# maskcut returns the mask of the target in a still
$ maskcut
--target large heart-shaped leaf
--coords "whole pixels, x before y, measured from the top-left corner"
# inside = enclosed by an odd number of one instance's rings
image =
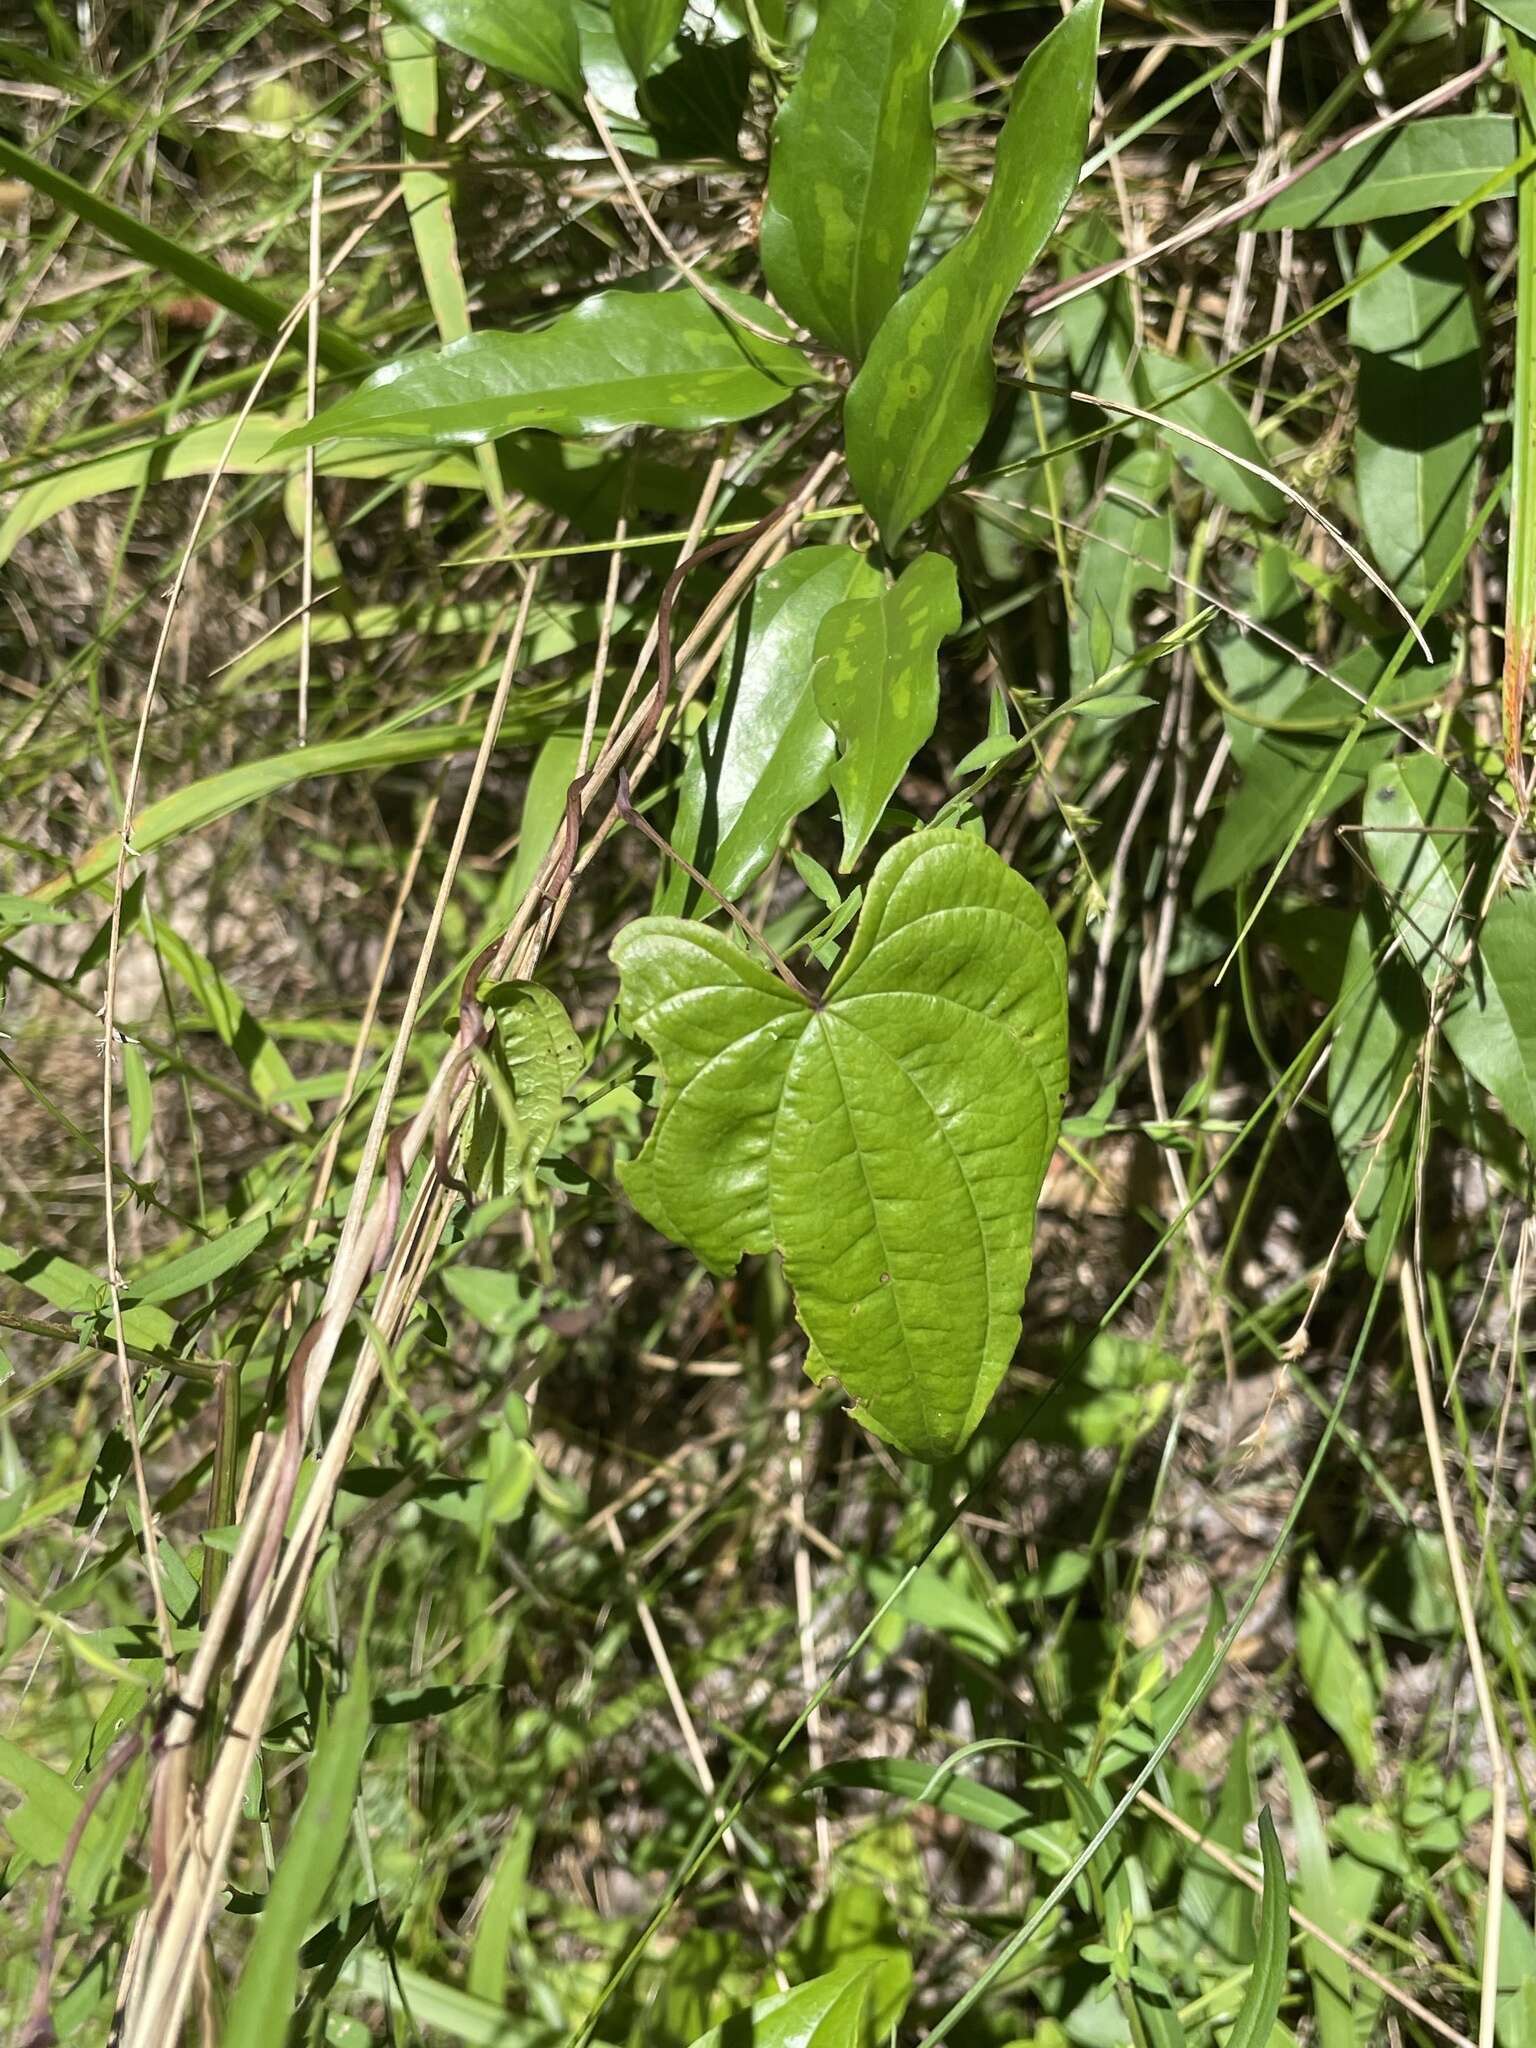
[[[937,650],[941,641],[960,627],[961,607],[955,571],[948,558],[928,552],[912,563],[893,586],[848,600],[829,613],[818,635],[812,685],[818,710],[837,737],[839,758],[830,776],[840,802],[844,836],[841,866],[845,872],[856,862],[917,750],[932,736],[938,712]]]
[[[1034,51],[1019,75],[995,155],[987,198],[973,227],[886,316],[847,398],[846,414],[847,461],[853,481],[889,545],[930,506],[973,451],[986,427],[996,391],[991,345],[1002,312],[1054,227],[1079,176],[1091,107],[1102,0],[1083,0]]]
[[[898,294],[913,231],[929,194],[935,161],[931,85],[934,62],[960,15],[958,0],[828,0],[820,9],[800,78],[778,115],[760,235],[764,274],[779,303],[822,340],[854,360],[861,359]]]
[[[878,1950],[855,1958],[819,1976],[755,2002],[748,2010],[736,2013],[695,2040],[691,2048],[793,2048],[873,2048],[888,2036],[904,2010],[911,1985],[911,1964],[905,1955],[895,1950]]]
[[[440,447],[476,444],[529,426],[572,436],[643,425],[692,431],[757,415],[819,375],[792,345],[765,339],[737,325],[692,290],[662,293],[614,290],[591,296],[540,330],[513,333],[479,332],[449,346],[404,357],[375,373],[358,390],[283,440],[282,447],[346,437]],[[772,309],[717,283],[712,292],[761,327],[778,320]]]
[[[806,1368],[814,1379],[835,1375],[854,1399],[859,1419],[902,1449],[932,1460],[953,1454],[973,1431],[1013,1354],[1028,1276],[1035,1204],[1055,1140],[1067,1075],[1064,947],[1036,892],[975,836],[938,829],[905,840],[876,867],[853,942],[821,1001],[812,1004],[710,927],[665,917],[637,920],[614,943],[626,1026],[655,1047],[668,1090],[647,1145],[621,1176],[641,1213],[719,1272],[730,1272],[743,1254],[779,1248],[812,1349]]]

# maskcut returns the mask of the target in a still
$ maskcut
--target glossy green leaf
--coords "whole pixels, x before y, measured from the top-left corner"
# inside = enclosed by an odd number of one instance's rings
[[[1189,341],[1179,359],[1149,348],[1139,359],[1138,370],[1147,391],[1149,409],[1217,444],[1213,450],[1174,431],[1166,434],[1166,444],[1172,457],[1220,501],[1235,510],[1274,524],[1284,516],[1287,500],[1275,485],[1239,463],[1224,459],[1223,449],[1249,463],[1264,466],[1267,458],[1243,406],[1221,380],[1211,381],[1183,399],[1169,395],[1210,370],[1211,360],[1197,341]]]
[[[750,2043],[750,2048],[878,2048],[903,2013],[911,1986],[911,1964],[903,1953],[882,1951],[856,1958],[823,1975],[753,2003],[749,2011],[737,2013],[696,2039],[691,2048],[734,2048],[737,2043]]]
[[[806,1368],[815,1380],[836,1375],[870,1428],[917,1456],[946,1457],[969,1437],[1012,1356],[1029,1269],[1034,1206],[1055,1139],[1066,1076],[1064,948],[1040,897],[974,835],[935,829],[898,844],[876,867],[851,947],[817,1008],[748,958],[740,947],[704,925],[646,918],[623,930],[614,945],[626,1027],[655,1047],[668,1087],[649,1141],[622,1177],[640,1212],[717,1271],[730,1272],[742,1254],[779,1248],[812,1349]]]
[[[949,558],[928,552],[909,565],[895,584],[870,596],[855,596],[829,612],[818,634],[812,686],[817,711],[836,736],[838,757],[830,778],[839,800],[843,827],[842,872],[847,872],[857,861],[918,749],[932,736],[938,713],[937,649],[942,640],[959,629],[962,611],[955,570]]]
[[[1388,935],[1385,919],[1361,910],[1351,928],[1329,1066],[1328,1095],[1329,1118],[1358,1223],[1367,1234],[1366,1257],[1370,1271],[1379,1272],[1395,1242],[1402,1201],[1410,1184],[1418,1118],[1418,1094],[1410,1084],[1428,1020],[1414,970],[1398,956],[1378,961]]]
[[[1102,0],[1083,0],[1048,34],[1019,73],[980,215],[968,232],[894,308],[882,324],[848,397],[845,413],[849,474],[889,547],[934,501],[974,450],[988,422],[996,389],[991,345],[996,327],[1021,278],[1042,251],[1079,176],[1091,107]]]
[[[1284,1861],[1268,1807],[1260,1814],[1259,1829],[1263,1876],[1257,1947],[1249,1983],[1237,2017],[1224,2048],[1267,2048],[1277,2020],[1286,1982],[1290,1929],[1290,1896]]]
[[[579,104],[583,91],[579,29],[573,0],[451,0],[389,0],[393,13],[437,40],[497,70],[560,93]]]
[[[1349,335],[1359,357],[1355,470],[1361,525],[1375,562],[1410,610],[1419,610],[1452,569],[1471,522],[1482,432],[1483,397],[1478,328],[1468,265],[1448,232],[1365,284],[1351,301]],[[1394,244],[1423,223],[1409,220],[1390,235],[1369,229],[1361,240],[1360,265],[1365,270],[1389,255]],[[1454,602],[1460,582],[1459,569],[1446,584],[1444,602]]]
[[[1517,154],[1515,124],[1508,115],[1480,113],[1424,117],[1371,142],[1355,145],[1323,163],[1267,205],[1252,224],[1259,230],[1343,226],[1453,206],[1481,187]]]
[[[676,32],[685,14],[686,0],[612,0],[612,21],[619,45],[635,78],[643,82]]]
[[[561,434],[601,433],[641,424],[691,431],[755,416],[778,403],[819,374],[792,345],[767,340],[738,326],[690,289],[670,292],[606,291],[585,299],[542,329],[510,333],[480,332],[444,348],[409,355],[375,373],[357,391],[284,439],[283,447],[350,437],[432,447],[470,446],[530,426]],[[777,321],[772,309],[716,283],[714,294],[760,326]]]
[[[835,741],[816,704],[811,685],[818,632],[833,609],[856,593],[879,595],[882,580],[861,553],[851,547],[809,547],[796,550],[758,580],[707,717],[684,763],[673,842],[728,897],[737,897],[767,864],[791,820],[826,790],[834,756]],[[668,882],[662,907],[680,910],[690,894],[687,879],[676,873]]]
[[[1515,29],[1536,41],[1536,0],[1478,0],[1479,5],[1507,26]]]
[[[854,360],[862,359],[899,292],[911,239],[933,183],[932,77],[935,61],[960,16],[959,0],[823,0],[800,77],[777,116],[760,236],[764,276],[781,306],[822,341]]]
[[[347,1689],[317,1741],[304,1796],[274,1876],[224,2022],[224,2048],[267,2048],[295,2007],[300,1951],[347,1847],[363,1757],[370,1733],[370,1689],[365,1645],[360,1638]]]

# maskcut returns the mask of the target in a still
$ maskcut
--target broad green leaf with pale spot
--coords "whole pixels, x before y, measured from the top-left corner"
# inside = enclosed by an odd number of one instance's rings
[[[883,322],[847,398],[846,421],[847,464],[854,483],[889,546],[931,505],[974,450],[988,423],[996,390],[991,344],[999,321],[1020,280],[1039,255],[1079,177],[1092,100],[1102,0],[1081,0],[1070,16],[1048,34],[1019,73],[980,215],[968,232],[894,308]]]
[[[736,2043],[750,2043],[752,2048],[880,2048],[905,2009],[911,1985],[911,1964],[903,1952],[885,1950],[861,1955],[824,1974],[755,2002],[748,2011],[736,2013],[695,2040],[691,2048],[733,2048]]]
[[[1361,526],[1375,562],[1411,611],[1426,603],[1463,548],[1472,516],[1482,436],[1483,391],[1478,322],[1472,299],[1470,270],[1448,232],[1365,284],[1350,303],[1349,336],[1359,355],[1359,416],[1355,439],[1355,472]],[[1361,240],[1360,267],[1369,270],[1422,223],[1410,219],[1389,233],[1368,229]],[[1462,575],[1456,569],[1440,602],[1454,602]]]
[[[1357,144],[1321,164],[1264,208],[1252,225],[1259,230],[1343,226],[1451,206],[1470,196],[1517,155],[1515,124],[1508,115],[1479,113],[1424,118],[1367,143]]]
[[[721,1274],[745,1254],[779,1249],[812,1348],[806,1371],[842,1382],[861,1421],[903,1450],[932,1460],[953,1454],[973,1431],[1015,1350],[1029,1269],[1035,1204],[1057,1131],[1067,1072],[1064,948],[1043,902],[1023,879],[971,834],[935,829],[901,842],[876,867],[850,949],[815,1007],[710,927],[669,918],[639,919],[614,942],[625,1026],[654,1047],[668,1088],[648,1142],[621,1177],[641,1213]]]
[[[498,70],[548,88],[579,104],[583,91],[579,31],[573,0],[463,0],[390,0],[392,13],[453,48]]]
[[[573,436],[647,425],[691,431],[755,416],[819,376],[793,345],[766,340],[736,325],[695,292],[687,289],[665,293],[613,290],[591,296],[542,329],[513,333],[481,332],[446,347],[409,355],[375,373],[354,393],[284,439],[283,447],[347,437],[437,447],[472,445],[530,426]],[[760,326],[777,322],[772,309],[717,283],[714,294]]]
[[[848,546],[799,548],[758,580],[710,709],[683,768],[674,838],[675,846],[727,897],[737,897],[766,865],[790,821],[825,792],[834,757],[834,738],[817,709],[811,680],[819,630],[832,610],[855,593],[879,595],[882,580],[863,554]],[[661,907],[680,910],[690,899],[691,885],[680,871],[669,880]]]
[[[829,612],[818,635],[812,684],[817,710],[836,735],[839,757],[830,777],[840,803],[844,835],[841,868],[846,873],[857,860],[918,749],[932,736],[938,711],[937,649],[941,641],[959,628],[962,612],[954,565],[945,557],[929,553],[910,564],[897,583],[871,595],[852,598]]]
[[[935,61],[960,16],[959,0],[824,0],[799,79],[777,117],[760,237],[764,274],[775,297],[795,319],[849,359],[862,359],[899,292],[911,239],[930,191],[934,168],[932,77]]]

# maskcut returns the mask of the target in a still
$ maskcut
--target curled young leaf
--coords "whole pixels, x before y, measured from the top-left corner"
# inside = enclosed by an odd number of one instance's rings
[[[655,1048],[668,1089],[647,1145],[621,1176],[640,1212],[719,1273],[732,1270],[743,1253],[779,1249],[812,1350],[806,1368],[814,1379],[835,1375],[854,1399],[857,1417],[900,1448],[930,1460],[954,1454],[974,1430],[1014,1351],[1030,1267],[1034,1209],[1058,1127],[1067,1067],[1064,948],[1042,900],[974,835],[934,829],[897,845],[876,867],[852,944],[820,1002],[812,1004],[710,927],[671,918],[638,919],[614,942],[626,1025]]]

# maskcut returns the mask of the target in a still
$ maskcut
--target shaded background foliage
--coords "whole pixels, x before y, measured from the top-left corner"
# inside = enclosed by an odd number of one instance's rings
[[[998,403],[968,469],[921,532],[959,570],[964,614],[940,655],[938,705],[870,859],[917,818],[974,821],[1053,906],[1071,961],[1071,1092],[1045,1188],[1023,1344],[998,1406],[951,1464],[928,1469],[888,1454],[801,1378],[802,1339],[772,1260],[717,1281],[643,1226],[616,1181],[649,1121],[655,1082],[613,1018],[615,931],[658,901],[679,908],[684,881],[632,830],[586,871],[540,972],[582,1040],[581,1072],[521,1185],[455,1214],[353,1452],[229,1869],[233,1908],[217,1922],[210,2027],[263,1926],[300,1943],[292,2039],[567,2039],[711,1825],[830,1677],[809,1736],[787,1750],[595,2021],[599,2039],[688,2045],[729,2011],[872,1955],[903,1949],[915,1971],[905,2028],[944,2025],[998,1946],[1027,1922],[1087,1836],[1072,1777],[1114,1798],[1181,1705],[1214,1588],[1256,1603],[1200,1710],[1119,1833],[1108,1881],[1083,1879],[952,2027],[957,2040],[1097,2043],[1209,2035],[1237,2012],[1256,1942],[1249,1891],[1177,1829],[1251,1858],[1262,1800],[1280,1820],[1297,1904],[1441,2022],[1476,2034],[1492,1770],[1469,1683],[1398,1288],[1405,1255],[1422,1284],[1457,1518],[1472,1563],[1510,1768],[1499,2048],[1534,2038],[1526,1789],[1531,1741],[1528,894],[1482,882],[1527,855],[1501,713],[1506,603],[1518,627],[1520,497],[1507,475],[1531,412],[1516,370],[1525,278],[1509,166],[1524,146],[1516,0],[1381,8],[1108,5],[1088,169],[1000,329]],[[38,1931],[71,1824],[159,1676],[107,1316],[97,1124],[107,896],[68,885],[114,831],[165,596],[227,434],[310,265],[311,176],[320,172],[320,246],[328,258],[412,163],[324,293],[321,380],[475,330],[541,323],[615,287],[675,284],[571,81],[510,79],[496,55],[391,42],[369,11],[48,6],[6,28],[4,1087],[5,2013],[19,2024],[37,1988]],[[712,520],[757,520],[837,446],[837,383],[695,437],[515,433],[493,452],[326,447],[306,519],[302,455],[273,446],[305,409],[302,330],[279,359],[192,553],[148,728],[138,844],[153,806],[192,791],[132,873],[112,1126],[140,1435],[161,1523],[157,1558],[182,1655],[193,1648],[227,1552],[251,1445],[282,1423],[284,1367],[319,1297],[519,591],[537,562],[538,592],[398,1111],[419,1103],[456,1024],[461,969],[513,914],[556,829],[590,702],[615,706],[712,469]],[[770,126],[799,67],[811,9],[720,6],[635,96],[598,8],[583,11],[587,79],[671,245],[762,301],[757,254]],[[977,218],[1014,77],[1054,10],[971,6],[934,73],[937,166],[906,280],[925,273]],[[147,1899],[142,1759],[104,1787],[64,1890],[54,2023],[63,2039],[103,2040],[132,1918]],[[728,888],[810,974],[828,968],[861,874],[842,876],[835,804],[797,794]],[[1343,2046],[1388,2024],[1380,1986],[1305,1938],[1292,1948],[1279,2027]],[[1265,202],[1257,196],[1333,139],[1497,58],[1459,97]],[[683,722],[647,784],[655,821],[681,841],[712,729]],[[306,1242],[317,1159],[378,977],[366,1078]],[[838,468],[794,542],[872,541]],[[724,720],[769,593],[704,682]],[[306,1834],[303,1787],[339,1785],[354,1819]],[[1058,287],[1130,247],[1137,266],[1094,292]],[[1426,649],[1297,494],[1422,623]],[[55,182],[76,179],[115,211],[83,219]],[[1172,236],[1246,197],[1252,209],[1176,248]],[[731,571],[695,570],[685,629]],[[316,605],[297,748],[308,555]],[[1405,838],[1382,806],[1411,799],[1430,829]],[[311,1896],[281,1897],[285,1870],[319,1863]],[[1430,2023],[1396,2006],[1393,2024],[1428,2040]]]

